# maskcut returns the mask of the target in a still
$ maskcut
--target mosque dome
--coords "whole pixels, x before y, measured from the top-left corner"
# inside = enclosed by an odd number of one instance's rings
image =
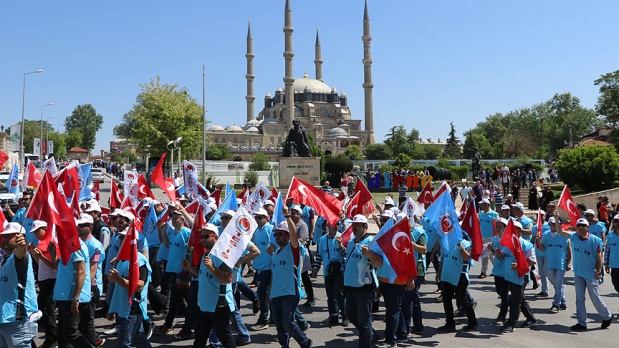
[[[217,124],[215,124],[211,126],[207,129],[207,131],[216,132],[222,132],[226,130],[221,126]]]
[[[334,128],[329,131],[327,136],[331,137],[344,136],[348,136],[348,134],[344,129],[337,127],[335,128]]]
[[[247,127],[246,132],[251,133],[257,133],[259,132],[258,128],[257,128],[253,126],[252,126],[248,128]]]
[[[306,75],[304,75],[303,78],[295,79],[293,87],[295,93],[303,93],[306,89],[310,92],[317,93],[331,93],[332,89],[325,83],[319,80],[310,78]]]
[[[255,127],[259,126],[262,122],[258,120],[254,119],[253,119],[249,121],[248,121],[244,128],[246,128],[246,130],[251,127]]]
[[[262,124],[275,124],[280,123],[276,120],[278,119],[272,118],[265,118],[262,122]]]
[[[226,132],[243,132],[243,129],[241,127],[234,125],[226,128]]]

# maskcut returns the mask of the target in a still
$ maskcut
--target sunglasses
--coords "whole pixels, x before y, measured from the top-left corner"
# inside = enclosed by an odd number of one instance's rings
[[[580,227],[578,228],[583,227],[589,227],[587,225],[583,224],[577,224],[577,227]]]
[[[255,219],[259,220],[257,219],[264,219],[267,217],[263,216],[257,215],[256,214]]]
[[[211,236],[211,234],[207,234],[209,235],[200,235],[200,239],[202,240],[202,239],[206,240],[210,238]]]

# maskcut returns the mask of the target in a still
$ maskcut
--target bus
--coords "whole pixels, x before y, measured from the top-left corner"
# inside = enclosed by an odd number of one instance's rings
[[[41,156],[29,153],[25,153],[24,156],[24,166],[27,166],[30,161],[32,161],[34,165],[38,168],[40,168],[41,164],[40,157]]]

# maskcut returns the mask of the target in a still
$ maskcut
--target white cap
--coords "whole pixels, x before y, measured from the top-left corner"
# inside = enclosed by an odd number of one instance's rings
[[[360,214],[358,214],[354,216],[352,220],[353,223],[367,223],[367,219],[364,215]]]
[[[227,210],[223,212],[220,212],[219,214],[220,216],[227,215],[231,216],[232,218],[235,214],[235,211],[231,210]]]
[[[76,221],[76,225],[89,224],[93,225],[94,221],[91,215],[82,213]]]
[[[102,211],[100,206],[99,203],[93,203],[84,211],[87,212],[97,212],[101,213]]]
[[[122,210],[117,208],[115,208],[114,211],[109,214],[109,216],[117,216],[121,215]]]
[[[501,210],[509,210],[511,209],[510,206],[506,205],[502,205],[501,208]]]
[[[595,212],[591,209],[587,209],[584,213],[584,215],[589,215],[587,214],[594,215],[595,215]]]
[[[304,213],[303,212],[302,208],[298,205],[294,204],[296,205],[292,205],[291,210],[295,210],[296,211],[300,214]]]
[[[287,221],[282,221],[275,229],[275,230],[284,231],[289,233],[289,229],[287,223]]]
[[[508,220],[504,218],[499,218],[495,220],[500,223],[501,223],[505,226],[507,226],[508,222]]]
[[[393,211],[389,210],[385,210],[381,215],[381,217],[383,217],[392,218],[394,215]]]
[[[514,196],[510,193],[505,196],[507,197],[512,197]]]
[[[613,220],[619,220],[619,214],[616,214],[613,218]]]
[[[395,207],[390,208],[389,210],[393,212],[394,214],[395,215],[396,215],[401,212],[400,211],[397,207],[393,206]]]
[[[524,205],[520,202],[518,202],[511,207],[514,208],[515,208],[523,212],[524,212]]]
[[[392,197],[389,196],[385,197],[385,199],[384,204],[387,205],[395,205],[394,200],[393,201]]]
[[[259,215],[267,217],[269,216],[266,210],[262,208],[258,210],[252,215]]]
[[[520,222],[516,221],[513,222],[515,228],[523,229],[522,228],[522,224]]]
[[[0,235],[15,234],[19,233],[21,234],[25,234],[25,230],[22,225],[16,222],[11,222],[6,225],[4,232],[0,232]]]
[[[179,201],[188,201],[188,199],[185,195],[181,195],[181,198],[180,196]]]
[[[213,202],[209,202],[208,205],[211,210],[216,211],[217,209],[217,205]]]
[[[212,232],[216,234],[218,233],[218,227],[211,223],[207,223],[204,227],[200,228],[200,230],[207,230]]]
[[[207,203],[216,203],[215,199],[212,197],[208,197],[206,200]]]
[[[408,217],[406,213],[398,213],[396,216],[396,222],[398,222],[402,220],[403,219]]]
[[[264,200],[263,206],[274,205],[276,204],[274,202],[270,200],[266,200],[265,202]]]
[[[47,222],[40,220],[35,220],[33,223],[32,228],[30,232],[34,232],[39,229],[42,228],[47,228],[48,226]]]
[[[490,204],[490,202],[487,198],[483,198],[480,202],[482,204]]]
[[[554,217],[550,217],[548,220],[549,225],[550,224],[554,224],[556,222]]]
[[[578,225],[582,224],[588,226],[589,226],[589,222],[585,219],[583,218],[581,218],[577,220],[576,225]]]
[[[122,216],[132,221],[136,218],[135,217],[134,214],[128,211],[126,211],[122,210],[119,214],[119,216]]]

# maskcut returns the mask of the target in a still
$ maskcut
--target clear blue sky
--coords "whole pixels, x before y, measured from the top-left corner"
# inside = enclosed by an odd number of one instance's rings
[[[0,6],[0,26],[2,49],[0,56],[0,123],[6,127],[19,121],[21,116],[23,73],[40,69],[46,72],[27,76],[26,118],[39,120],[42,105],[53,102],[55,106],[43,108],[44,118],[55,115],[50,121],[57,129],[77,105],[91,103],[104,118],[103,128],[99,131],[94,152],[109,148],[113,128],[131,108],[140,89],[139,85],[159,76],[163,81],[185,87],[193,97],[202,103],[202,65],[207,66],[206,97],[207,119],[222,126],[245,123],[246,65],[245,59],[247,22],[251,18],[255,55],[255,74],[256,114],[262,108],[264,95],[283,85],[283,0],[189,1],[4,1]],[[495,112],[504,112],[546,101],[556,93],[572,92],[587,107],[594,108],[598,92],[592,82],[603,74],[619,69],[619,46],[616,39],[619,0],[588,0],[458,1],[369,0],[372,37],[375,130],[377,141],[382,141],[389,128],[398,124],[419,129],[422,138],[445,139],[452,120],[462,141],[462,133]],[[301,78],[306,67],[310,78],[314,76],[314,45],[316,25],[320,31],[323,54],[323,77],[327,84],[347,93],[353,118],[363,120],[363,58],[362,34],[363,0],[292,0],[294,35],[294,73]]]

